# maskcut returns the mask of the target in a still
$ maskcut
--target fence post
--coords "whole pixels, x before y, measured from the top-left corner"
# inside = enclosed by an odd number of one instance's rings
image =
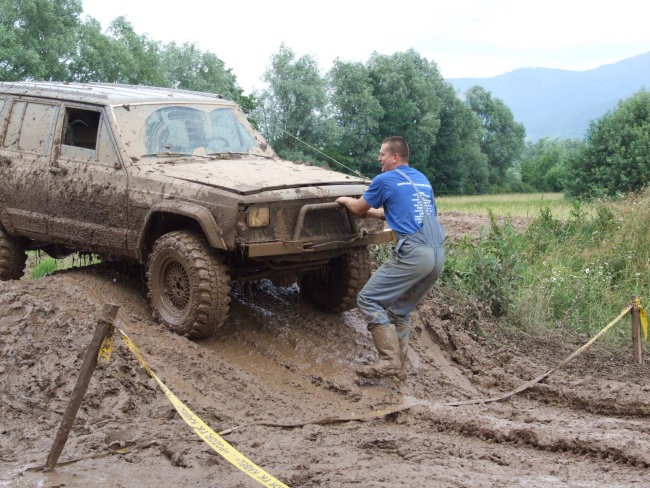
[[[116,317],[119,307],[111,304],[105,304],[102,315],[97,324],[94,335],[87,349],[81,369],[80,374],[72,394],[71,400],[64,414],[54,442],[46,462],[45,471],[52,471],[57,462],[66,442],[82,400],[86,391],[97,362],[98,355],[102,342],[105,338],[113,333],[113,323]]]
[[[641,338],[640,304],[640,298],[637,296],[631,296],[631,310],[632,332],[632,342],[634,362],[638,365],[643,365],[642,343]]]

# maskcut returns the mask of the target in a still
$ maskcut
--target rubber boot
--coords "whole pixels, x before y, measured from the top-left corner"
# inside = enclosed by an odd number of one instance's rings
[[[378,360],[373,364],[359,369],[357,373],[362,377],[373,378],[385,376],[399,376],[402,368],[401,367],[399,351],[399,344],[396,329],[392,323],[385,325],[376,325],[371,330],[373,341],[378,352]]]
[[[401,367],[401,372],[400,376],[403,380],[406,376],[406,365],[408,346],[410,335],[410,326],[396,326],[396,331],[398,339],[399,348],[399,352]]]

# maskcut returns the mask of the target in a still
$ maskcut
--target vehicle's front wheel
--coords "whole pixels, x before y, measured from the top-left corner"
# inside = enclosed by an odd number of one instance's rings
[[[356,304],[356,296],[363,287],[371,275],[371,260],[367,247],[357,247],[349,250],[340,256],[331,260],[327,267],[305,273],[300,277],[299,284],[302,295],[313,303],[321,310],[333,313],[351,310]]]
[[[18,240],[12,237],[0,226],[0,280],[4,281],[20,279],[23,276],[26,263],[27,256],[23,247]]]
[[[225,322],[230,302],[229,291],[229,278],[225,266],[204,238],[198,234],[186,231],[175,231],[163,235],[155,243],[149,258],[147,272],[148,294],[154,318],[176,333],[195,339],[209,337]]]

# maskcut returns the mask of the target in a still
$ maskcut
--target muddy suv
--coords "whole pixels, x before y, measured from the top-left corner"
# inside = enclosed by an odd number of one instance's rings
[[[41,249],[57,259],[78,250],[141,264],[145,266],[149,299],[154,317],[176,332],[194,338],[210,336],[224,321],[229,307],[230,282],[266,278],[285,283],[297,280],[302,294],[323,310],[337,312],[353,307],[355,294],[371,274],[367,245],[386,241],[389,237],[380,222],[355,218],[334,202],[339,195],[360,196],[368,181],[327,169],[281,160],[248,122],[236,104],[215,95],[167,89],[109,84],[0,83],[0,280],[19,279],[24,273],[27,250]]]

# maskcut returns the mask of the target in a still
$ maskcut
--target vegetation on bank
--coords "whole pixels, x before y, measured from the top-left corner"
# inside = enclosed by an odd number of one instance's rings
[[[447,260],[442,278],[444,284],[488,304],[494,315],[503,317],[508,324],[539,333],[552,328],[580,336],[595,334],[629,304],[631,295],[638,295],[647,307],[650,287],[650,190],[621,200],[597,202],[588,216],[580,205],[574,206],[567,219],[556,218],[548,207],[543,207],[525,231],[519,234],[509,222],[499,225],[491,212],[491,226],[477,239],[466,238],[449,245]],[[619,327],[607,336],[611,340],[629,341],[629,327]]]

